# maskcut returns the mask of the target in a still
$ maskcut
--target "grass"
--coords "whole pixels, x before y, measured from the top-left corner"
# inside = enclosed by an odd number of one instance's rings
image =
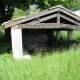
[[[80,51],[79,49],[80,47],[75,49],[71,48],[70,50],[66,51],[65,51],[61,53],[58,51],[53,52],[52,56],[51,54],[50,56],[48,53],[44,56],[43,57],[40,55],[35,56],[31,56],[32,59],[31,60],[27,60],[23,59],[24,60],[19,60],[19,61],[12,58],[11,54],[7,54],[7,53],[0,55],[0,80],[79,80],[80,78],[80,57],[79,55]]]
[[[43,53],[39,52],[36,54],[35,52],[35,55],[31,55],[31,60],[27,60],[25,59],[19,60],[13,59],[12,54],[11,48],[9,43],[3,43],[3,40],[4,34],[1,34],[0,39],[1,37],[0,42],[1,42],[0,45],[0,80],[80,80],[80,35],[79,37],[80,32],[79,31],[75,31],[73,32],[74,34],[74,40],[68,43],[65,41],[62,42],[64,43],[59,43],[62,45],[58,46],[60,47],[56,46],[56,50],[54,50],[51,52],[45,52],[43,56]],[[61,34],[63,39],[63,41],[66,37],[67,40],[66,35],[64,39],[64,34]],[[1,29],[0,31],[2,33],[3,33]],[[63,33],[66,34],[64,31]]]

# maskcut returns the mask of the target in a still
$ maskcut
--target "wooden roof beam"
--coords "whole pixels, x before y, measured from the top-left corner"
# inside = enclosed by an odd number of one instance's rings
[[[76,29],[80,30],[80,26],[67,24],[59,23],[40,23],[38,24],[33,24],[35,25],[29,24],[19,24],[19,25],[18,29],[19,28],[25,29],[23,28],[30,29],[60,29],[58,28],[65,29]]]
[[[80,20],[80,17],[75,14],[67,9],[61,8],[58,9],[65,14],[70,16],[76,19],[76,20]]]
[[[35,24],[40,23],[53,18],[57,17],[57,14],[52,14],[54,15],[50,15],[46,17],[44,17],[34,22],[27,23],[30,24]]]
[[[58,11],[57,16],[57,22],[59,25],[60,27],[60,11]],[[56,37],[58,41],[60,38],[60,30],[58,31],[56,31]]]

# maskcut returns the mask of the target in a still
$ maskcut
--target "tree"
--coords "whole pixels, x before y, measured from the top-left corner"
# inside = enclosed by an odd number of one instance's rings
[[[36,4],[37,2],[37,6],[38,4],[40,8],[44,9],[57,5],[61,5],[71,10],[75,10],[80,9],[80,0],[37,0]]]
[[[6,21],[10,19],[14,10],[11,4],[11,0],[0,0],[0,23]]]
[[[4,22],[5,21],[10,20],[12,16],[15,9],[16,8],[22,9],[25,10],[29,8],[29,6],[32,2],[32,0],[0,0],[0,23]]]
[[[5,17],[5,11],[4,4],[4,0],[0,0],[0,22],[1,22],[5,21],[3,20]]]

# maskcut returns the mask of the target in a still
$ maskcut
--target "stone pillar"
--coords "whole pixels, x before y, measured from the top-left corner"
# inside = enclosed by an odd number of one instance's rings
[[[60,31],[56,31],[56,37],[58,41],[60,38]]]
[[[12,46],[13,56],[13,57],[19,60],[20,59],[22,58],[23,54],[22,41],[22,29],[14,29],[12,26],[11,31]]]
[[[68,40],[72,40],[73,38],[73,30],[69,30],[68,33]]]

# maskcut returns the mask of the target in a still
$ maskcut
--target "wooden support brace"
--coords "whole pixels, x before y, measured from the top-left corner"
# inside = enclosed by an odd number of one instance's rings
[[[60,38],[60,31],[56,31],[56,37],[58,41]]]
[[[56,31],[56,37],[58,41],[60,38],[60,31]],[[60,12],[58,12],[57,15],[57,23],[60,23]]]

